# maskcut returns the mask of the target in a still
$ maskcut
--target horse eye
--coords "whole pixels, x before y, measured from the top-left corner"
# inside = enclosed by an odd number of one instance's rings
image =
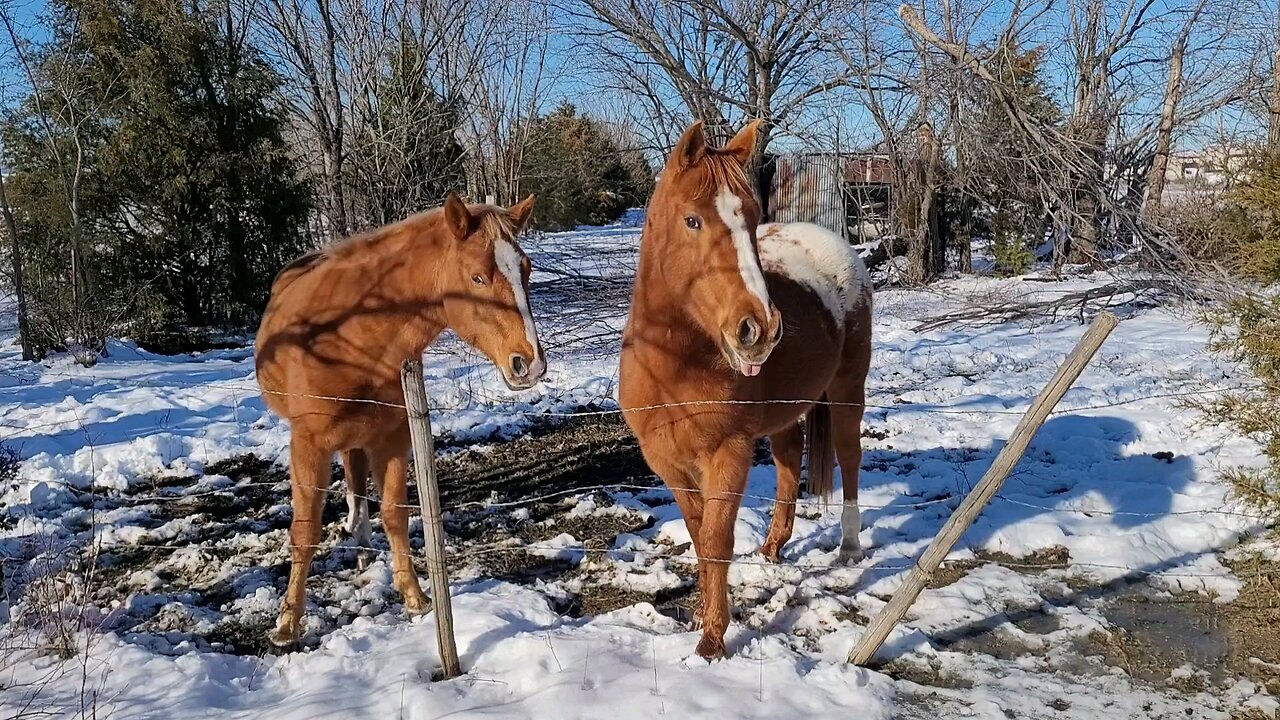
[[[685,219],[685,223],[688,228],[696,230],[701,228],[701,223],[700,219],[694,216],[687,216]]]
[[[477,285],[485,285],[485,279],[481,275],[477,274],[472,276],[472,281]]]

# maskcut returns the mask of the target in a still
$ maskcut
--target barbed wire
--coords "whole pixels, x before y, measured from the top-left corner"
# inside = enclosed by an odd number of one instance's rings
[[[537,402],[559,405],[576,401],[579,408],[616,401],[606,396],[589,397],[584,405],[581,398],[573,398],[574,389],[543,396],[540,400],[478,406],[448,405],[429,402],[429,411],[453,413],[485,411],[503,415],[562,419],[617,416],[684,407],[797,405],[822,405],[830,407],[853,407],[878,410],[907,410],[922,407],[931,413],[950,415],[1023,415],[1025,410],[982,408],[956,409],[941,407],[935,402],[895,401],[890,403],[834,401],[829,399],[775,398],[756,400],[732,399],[715,399],[676,401],[624,408],[562,411],[551,409],[538,410],[526,409]],[[268,390],[256,386],[209,382],[174,386],[185,389],[208,388],[220,390],[326,401],[368,404],[400,410],[406,410],[405,404],[374,399]],[[1233,392],[1239,388],[1221,387],[1154,393],[1106,402],[1054,409],[1050,416],[1117,407],[1157,399],[1192,397]],[[0,443],[26,434],[31,430],[73,423],[69,420],[56,420],[28,426],[0,424],[0,427],[16,431],[0,437]],[[123,378],[97,377],[88,380],[114,383],[136,388],[155,389],[156,385],[136,382]],[[77,380],[82,377],[69,374],[58,376]]]
[[[947,408],[936,402],[851,402],[799,399],[678,401],[631,408],[580,409],[614,402],[612,397],[570,390],[528,401],[457,406],[434,402],[429,409],[434,413],[484,412],[562,420],[587,417],[621,417],[628,413],[687,407],[798,404],[971,416],[997,415],[1022,416],[1023,410],[1003,408]],[[504,553],[519,552],[546,555],[549,559],[571,553],[565,560],[587,563],[599,558],[644,564],[660,561],[696,563],[700,559],[688,549],[593,547],[591,539],[570,544],[526,542],[514,537],[489,543],[452,545],[446,549],[451,561],[473,563]],[[286,396],[335,402],[365,403],[404,411],[405,404],[383,400],[265,390],[248,383],[231,380],[168,385],[79,373],[43,373],[41,377],[60,377],[89,384],[94,395],[126,388],[192,390],[202,399],[222,390],[231,394],[236,424],[242,434],[246,428],[240,417],[240,394]],[[1107,571],[1129,577],[1159,577],[1174,580],[1230,578],[1229,569],[1218,572],[1179,571],[1172,567],[1158,569],[1066,559],[1031,562],[980,556],[944,560],[943,567],[971,567],[992,564],[1017,570],[1042,571]],[[95,523],[86,544],[68,543],[73,552],[108,553],[140,548],[162,552],[239,552],[261,534],[240,533],[212,542],[182,542],[183,530],[170,542],[153,542],[151,531],[138,528],[137,540],[107,541],[116,525]],[[290,481],[235,481],[229,485],[191,492],[187,489],[139,494],[102,488],[91,477],[88,486],[58,479],[32,480],[29,484],[46,483],[88,493],[90,503],[116,502],[133,508],[148,503],[192,502],[207,497],[232,495],[246,488],[266,488],[284,492]],[[601,493],[672,493],[653,476],[628,476],[616,482],[576,487],[524,497],[467,501],[451,504],[448,513],[522,508]],[[1232,517],[1273,526],[1275,519],[1224,507],[1146,512],[1043,504],[998,494],[993,500],[1046,513],[1154,518],[1191,515]],[[827,573],[845,566],[808,555],[771,561],[750,553],[729,558],[700,558],[704,561],[767,568],[787,568],[807,573]],[[1229,392],[1234,388],[1220,387],[1155,393],[1053,410],[1057,415],[1122,406],[1150,400],[1200,396]],[[963,499],[963,493],[910,502],[858,503],[860,509],[876,511],[908,511],[937,506],[957,506]],[[826,498],[783,499],[749,492],[716,492],[744,499],[820,510],[843,502]],[[0,427],[22,433],[59,426],[84,432],[93,452],[91,432],[77,412],[77,418],[19,426],[0,422]],[[865,572],[896,573],[918,567],[910,557],[848,566]],[[389,548],[350,543],[349,538],[315,544],[311,549],[389,553]],[[350,493],[342,484],[321,488],[328,494],[353,496],[368,502],[381,502],[376,495]],[[37,562],[42,553],[30,557],[0,556],[5,564]],[[286,538],[277,552],[288,553],[290,546]],[[809,587],[805,592],[826,592],[830,589]],[[400,507],[417,510],[416,503],[402,503]],[[91,387],[97,384],[114,384],[100,390]],[[136,525],[119,528],[133,534]],[[567,404],[576,404],[578,409],[564,411]],[[703,493],[698,487],[679,491]],[[95,463],[90,462],[94,476],[99,471]],[[841,589],[844,598],[853,590]]]
[[[590,547],[585,544],[574,546],[549,544],[544,542],[525,542],[513,538],[480,545],[446,547],[451,560],[466,560],[515,551],[555,553],[582,553],[584,561],[591,556],[604,556],[636,563],[640,558],[715,563],[771,568],[788,568],[813,572],[823,572],[848,568],[869,571],[908,571],[918,567],[915,561],[894,565],[876,564],[863,568],[856,567],[873,559],[869,555],[856,565],[850,565],[758,560],[745,555],[723,558],[701,557],[692,553],[692,546],[676,552],[672,550]],[[1123,571],[1128,575],[1179,578],[1224,578],[1224,573],[1180,572],[1129,567],[1125,565],[1071,560],[1030,562],[975,555],[971,558],[948,558],[942,565],[996,565],[1012,569],[1045,571],[1056,570],[1069,570],[1074,567]],[[139,542],[104,543],[96,539],[92,547],[98,553],[132,549],[175,551],[194,551],[233,550],[237,539],[246,535],[236,535],[217,542],[203,543],[170,544]],[[314,550],[348,550],[391,554],[390,548],[339,541],[296,546],[287,541],[281,544],[280,553],[298,547]],[[29,563],[35,559],[0,555],[0,562]],[[912,560],[901,556],[900,560]]]
[[[655,476],[628,476],[621,481],[571,488],[514,500],[483,500],[458,502],[445,510],[450,513],[471,509],[490,510],[520,507],[612,491],[633,493],[639,495],[655,491],[669,493],[674,499],[674,492]],[[1143,512],[1093,508],[1081,508],[1039,504],[996,493],[994,500],[1045,512],[1068,513],[1090,516],[1157,517],[1203,515],[1220,515],[1264,522],[1276,522],[1276,517],[1220,508],[1210,508]],[[127,502],[129,507],[157,503],[181,502],[219,495],[229,495],[238,490],[256,487],[277,488],[289,485],[290,479],[266,482],[241,481],[226,487],[186,493],[138,495],[121,491],[114,495],[94,495],[97,500],[116,499]],[[717,490],[716,495],[770,502],[780,506],[793,505],[799,508],[823,509],[844,504],[842,499],[812,497],[789,500],[754,493]],[[892,502],[881,504],[855,503],[860,510],[911,510],[963,501],[963,497],[948,496],[915,502]],[[359,499],[385,506],[379,496],[353,493],[343,487],[330,486],[316,489],[326,493]],[[44,484],[64,487],[83,492],[89,491],[72,482],[54,479],[30,480],[31,485]],[[408,509],[420,509],[418,503],[400,503],[392,506]],[[680,488],[677,492],[699,494],[707,491],[697,488]],[[632,481],[650,480],[654,484],[642,485]]]

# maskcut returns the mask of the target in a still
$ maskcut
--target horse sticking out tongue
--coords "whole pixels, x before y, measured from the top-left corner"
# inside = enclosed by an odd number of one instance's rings
[[[753,377],[759,375],[762,366],[760,364],[748,363],[741,363],[741,371],[744,376]]]

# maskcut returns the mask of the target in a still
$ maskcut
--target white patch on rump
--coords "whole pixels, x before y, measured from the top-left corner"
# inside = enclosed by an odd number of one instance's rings
[[[782,275],[812,290],[819,298],[839,327],[843,328],[847,315],[863,303],[870,303],[872,284],[864,264],[854,248],[840,236],[820,226],[810,223],[771,223],[758,226],[760,260],[764,270]]]
[[[506,240],[500,239],[494,243],[494,256],[496,264],[511,286],[516,305],[523,319],[527,341],[537,356],[530,361],[534,366],[529,371],[534,374],[538,369],[537,364],[543,361],[530,308],[522,280],[520,262],[521,256],[513,244]]]
[[[741,198],[727,188],[721,187],[716,197],[715,206],[721,219],[729,230],[736,250],[739,270],[746,287],[760,302],[764,313],[769,314],[769,297],[762,271],[752,247],[751,238],[743,216]]]

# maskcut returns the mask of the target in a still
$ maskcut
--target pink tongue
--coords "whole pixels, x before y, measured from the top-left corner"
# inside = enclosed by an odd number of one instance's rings
[[[753,377],[759,375],[761,368],[761,364],[742,363],[741,371],[744,376]]]

